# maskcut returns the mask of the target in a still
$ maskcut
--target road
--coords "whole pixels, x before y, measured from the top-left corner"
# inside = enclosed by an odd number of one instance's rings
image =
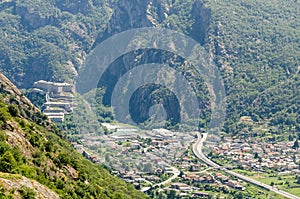
[[[300,197],[298,197],[289,193],[278,189],[271,186],[258,181],[248,177],[235,172],[224,168],[206,157],[203,153],[202,150],[203,144],[205,141],[207,137],[207,133],[203,133],[201,137],[201,134],[199,133],[197,134],[198,138],[196,142],[193,146],[193,153],[201,160],[208,165],[217,169],[219,169],[227,173],[249,183],[253,184],[266,189],[274,192],[285,197],[293,199],[300,199]]]
[[[171,167],[173,171],[173,176],[172,176],[168,179],[160,183],[153,185],[155,186],[159,186],[164,185],[169,183],[173,180],[177,178],[179,176],[180,172],[177,168],[173,167]]]
[[[180,171],[176,168],[174,167],[170,167],[172,168],[173,175],[171,177],[164,181],[160,183],[152,185],[154,186],[153,187],[161,187],[159,186],[163,185],[173,182],[171,181],[175,179],[180,175]],[[144,187],[140,190],[143,192],[148,191],[151,187]]]

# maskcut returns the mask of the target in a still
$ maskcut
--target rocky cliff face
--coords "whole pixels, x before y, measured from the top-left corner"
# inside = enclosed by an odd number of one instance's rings
[[[105,31],[99,34],[95,43],[94,47],[109,37],[116,34],[124,31],[138,28],[149,27],[167,28],[183,32],[187,34],[200,43],[204,45],[206,40],[208,28],[210,23],[210,10],[205,7],[200,1],[180,3],[177,2],[152,0],[135,0],[131,1],[121,0],[113,7],[114,12],[112,15]],[[118,58],[116,62],[112,63],[110,73],[105,80],[99,80],[105,82],[104,85],[100,84],[108,90],[103,99],[105,105],[109,105],[111,101],[111,94],[106,94],[113,90],[114,85],[113,82],[120,77],[118,77],[122,68],[126,69],[131,66],[136,66],[149,63],[167,63],[171,66],[173,62],[178,63],[180,62],[175,59],[176,55],[166,52],[162,52],[158,50],[142,50],[139,52],[132,52]],[[170,110],[170,114],[176,115],[176,109]],[[133,100],[131,104],[138,104],[138,101]],[[131,114],[135,115],[139,114],[135,112]],[[144,92],[145,96],[150,93]],[[147,110],[142,110],[142,112],[147,112]],[[167,77],[173,79],[176,77]],[[201,92],[206,89],[201,90]],[[207,104],[205,106],[207,109]]]
[[[206,8],[200,1],[196,1],[193,6],[191,13],[191,14],[193,17],[194,22],[190,31],[189,35],[194,39],[200,43],[202,45],[204,45],[206,41],[208,33],[208,29],[210,24],[211,16],[211,10]]]
[[[81,64],[90,50],[102,41],[114,34],[120,32],[135,28],[146,27],[165,27],[184,32],[203,44],[205,41],[207,27],[209,23],[210,13],[204,5],[197,1],[182,2],[162,0],[135,0],[129,1],[125,0],[105,1],[96,0],[72,1],[64,1],[60,0],[50,1],[26,1],[4,2],[0,3],[0,32],[2,36],[0,44],[0,69],[6,75],[19,87],[24,88],[28,88],[32,86],[33,82],[43,79],[49,81],[64,81],[71,82]]]
[[[99,34],[94,46],[99,43],[100,43],[107,38],[117,33],[131,29],[145,27],[154,27],[159,25],[167,16],[167,10],[164,6],[161,1],[157,0],[134,0],[130,1],[124,0],[120,0],[113,8],[114,12],[105,31]]]
[[[39,111],[20,91],[9,79],[0,72],[0,93],[4,93],[10,96],[14,96],[14,100],[18,105],[23,107],[29,110],[38,111]]]
[[[114,12],[109,22],[105,31],[99,34],[94,45],[94,46],[106,39],[108,37],[120,32],[125,31],[130,29],[146,27],[155,27],[170,28],[179,31],[185,32],[197,41],[204,45],[210,21],[211,14],[209,9],[205,7],[203,3],[199,1],[196,1],[191,3],[187,3],[186,8],[186,13],[188,17],[184,19],[174,17],[176,16],[180,16],[182,7],[181,8],[181,3],[177,4],[175,2],[155,0],[135,0],[131,1],[121,0],[112,8]],[[182,26],[184,22],[187,23],[186,26]],[[174,18],[177,20],[172,19]]]

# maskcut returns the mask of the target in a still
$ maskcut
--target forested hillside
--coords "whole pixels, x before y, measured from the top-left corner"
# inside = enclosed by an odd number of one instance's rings
[[[88,1],[42,1],[28,0],[6,1],[1,1],[0,9],[1,39],[0,47],[1,46],[1,70],[20,87],[25,88],[31,87],[33,82],[40,79],[63,81],[70,81],[76,75],[76,71],[93,43],[98,32],[104,28],[112,11],[103,1],[94,1],[93,3]],[[33,71],[35,75],[31,75]]]
[[[86,159],[80,154],[75,151],[53,123],[45,116],[7,79],[0,72],[0,198],[72,198],[76,198],[80,199],[85,198],[147,198],[143,193],[136,191],[133,186],[127,184],[116,177],[112,176],[108,171]]]
[[[210,5],[215,11],[210,28],[210,32],[208,44],[213,51],[217,63],[223,72],[226,85],[228,108],[228,116],[234,121],[229,121],[228,126],[228,131],[237,133],[239,129],[235,129],[234,124],[237,118],[243,115],[251,116],[253,120],[268,119],[272,119],[271,126],[285,125],[288,126],[288,131],[299,132],[299,104],[300,100],[299,89],[300,39],[300,20],[299,16],[300,12],[300,5],[298,1],[242,1],[224,1],[216,3],[211,0]],[[282,117],[286,118],[283,120],[277,119]],[[287,120],[291,122],[284,122]]]
[[[215,61],[221,72],[225,81],[227,96],[227,122],[224,130],[229,133],[237,134],[241,130],[236,123],[241,116],[251,116],[254,121],[266,122],[277,131],[290,132],[296,137],[299,130],[299,94],[300,38],[300,3],[296,0],[240,0],[236,1],[226,0],[222,1],[208,0],[177,0],[173,1],[165,0],[135,0],[131,1],[121,0],[98,0],[68,1],[54,0],[48,1],[2,0],[0,6],[0,69],[17,85],[24,88],[30,88],[33,82],[40,79],[71,82],[88,53],[99,43],[115,33],[138,27],[163,27],[182,32],[192,37],[206,48]]]

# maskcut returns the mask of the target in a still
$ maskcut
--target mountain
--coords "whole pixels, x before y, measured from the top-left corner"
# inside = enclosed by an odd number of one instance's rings
[[[45,116],[0,72],[0,198],[86,198],[147,198],[145,195],[135,190],[133,186],[127,184],[111,174],[99,165],[94,164],[75,151],[69,143],[63,138],[64,136],[52,122]]]
[[[121,0],[98,0],[68,1],[54,0],[45,2],[33,0],[28,1],[16,0],[14,1],[1,1],[0,10],[0,32],[1,36],[0,49],[0,69],[17,85],[22,88],[30,88],[34,81],[42,79],[52,81],[71,82],[77,74],[82,63],[92,49],[104,40],[116,33],[140,27],[162,27],[182,32],[191,37],[204,46],[215,62],[222,74],[225,84],[227,96],[227,121],[224,129],[227,133],[238,134],[240,130],[237,126],[237,122],[243,116],[249,116],[258,121],[271,121],[269,125],[278,130],[277,126],[282,126],[282,132],[289,131],[293,136],[297,136],[300,126],[299,109],[290,106],[299,102],[299,82],[298,73],[300,62],[299,48],[300,26],[299,12],[300,8],[299,2],[295,0],[282,1],[278,0],[241,0],[237,1],[193,0],[160,0],[135,0],[131,1]],[[286,122],[279,117],[283,114],[291,122]],[[208,113],[209,105],[205,105],[204,111]],[[285,87],[286,83],[292,87]]]
[[[73,149],[66,140],[66,133],[76,134],[81,127],[88,128],[93,132],[93,127],[98,128],[85,121],[76,125],[71,121],[72,115],[62,125],[63,133],[26,98],[17,88],[31,89],[35,81],[44,80],[48,81],[73,83],[88,55],[102,42],[117,33],[137,28],[148,27],[166,28],[183,33],[202,45],[221,73],[225,84],[227,108],[227,116],[221,139],[231,136],[236,140],[253,137],[254,142],[262,141],[274,143],[300,140],[300,96],[299,92],[300,84],[299,74],[300,58],[300,4],[298,0],[225,0],[221,1],[211,0],[53,0],[46,1],[30,0],[0,0],[0,71],[5,75],[0,75],[0,198],[14,196],[15,198],[36,196],[42,198],[143,198],[147,196],[136,191],[133,187],[110,175],[107,170],[85,159]],[[175,54],[150,50],[141,50],[118,58],[114,64],[122,66],[124,60],[133,65],[162,62],[181,67],[182,59]],[[210,106],[206,87],[201,77],[192,79],[192,84],[198,88],[197,97],[202,102],[201,127],[205,128],[209,122]],[[100,122],[111,122],[113,118],[110,108],[100,103],[104,102],[111,100],[102,93],[90,102],[96,101],[96,114]],[[144,97],[151,94],[142,89],[141,95],[133,96],[134,105],[143,103]],[[112,75],[103,80],[108,89],[115,82]],[[138,107],[134,107],[134,114],[145,113]],[[163,89],[153,95],[158,98],[165,93]],[[84,97],[93,98],[93,92],[86,93]],[[79,112],[80,116],[87,120],[92,120]],[[112,74],[118,75],[120,71],[112,70]],[[185,74],[191,75],[190,71],[181,71]],[[256,153],[260,162],[263,158]],[[149,100],[149,104],[153,106],[153,101]],[[175,76],[165,78],[172,80]],[[259,197],[254,190],[253,195]],[[69,127],[77,128],[70,131]]]

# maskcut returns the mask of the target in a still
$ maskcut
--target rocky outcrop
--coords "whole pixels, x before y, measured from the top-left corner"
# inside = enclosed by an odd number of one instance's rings
[[[22,110],[26,110],[26,113],[19,113],[21,118],[27,115],[26,114],[32,115],[33,112],[40,112],[31,102],[28,98],[24,96],[16,86],[0,72],[0,93],[5,93],[9,96],[11,96],[9,100],[5,103],[10,103],[15,105],[21,108],[22,106]],[[20,149],[22,153],[23,154],[27,157],[32,157],[32,153],[34,152],[34,149],[26,137],[26,133],[20,128],[16,122],[12,121],[8,121],[6,127],[5,132],[8,136],[8,138],[7,142],[13,146],[18,146],[16,147],[22,146]],[[51,123],[50,119],[46,122]]]
[[[131,29],[145,27],[154,27],[163,21],[166,17],[165,13],[167,10],[162,3],[158,0],[134,0],[130,1],[126,0],[120,0],[114,8],[114,12],[106,29],[104,32],[99,34],[94,46],[100,43],[110,36],[120,32],[125,31]]]
[[[19,175],[8,174],[4,173],[0,173],[0,186],[2,186],[7,193],[12,193],[14,198],[21,198],[20,194],[18,190],[23,190],[21,189],[27,188],[33,191],[34,191],[36,199],[58,199],[60,198],[57,193],[54,192],[50,189],[39,183],[38,182]]]
[[[207,33],[210,23],[211,14],[211,10],[206,8],[200,1],[196,1],[193,6],[191,14],[193,17],[195,22],[194,23],[191,30],[190,31],[190,36],[202,45],[204,45],[206,41]]]
[[[56,1],[56,6],[60,8],[61,10],[69,12],[73,14],[81,13],[86,14],[91,11],[93,5],[91,1],[89,0],[75,0],[71,1],[59,0],[60,1]]]
[[[14,9],[15,14],[20,15],[21,17],[21,21],[24,26],[31,30],[31,29],[35,29],[46,26],[47,25],[53,25],[57,23],[57,19],[55,15],[54,14],[46,15],[40,14],[42,13],[34,9],[30,9],[30,8],[24,6],[20,6],[16,5]]]
[[[11,96],[13,96],[15,97],[14,101],[19,103],[17,104],[20,105],[29,110],[38,111],[38,110],[20,91],[7,77],[0,72],[0,93],[2,92],[6,93]]]

